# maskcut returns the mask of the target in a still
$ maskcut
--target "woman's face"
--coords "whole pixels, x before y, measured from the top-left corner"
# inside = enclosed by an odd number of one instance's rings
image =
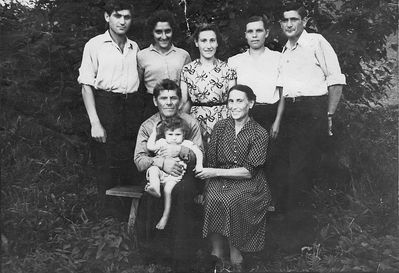
[[[201,57],[206,59],[210,59],[214,58],[218,45],[216,33],[214,31],[210,30],[206,30],[199,33],[198,39],[195,43],[196,47],[198,47],[200,54]]]
[[[232,90],[229,94],[227,102],[228,109],[230,110],[231,115],[234,120],[239,121],[245,120],[248,116],[249,111],[253,106],[254,105],[254,101],[250,101],[245,93],[241,91],[237,90]]]

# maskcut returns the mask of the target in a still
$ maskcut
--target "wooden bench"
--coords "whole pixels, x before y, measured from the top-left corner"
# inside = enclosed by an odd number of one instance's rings
[[[106,191],[106,195],[132,198],[131,208],[130,211],[128,221],[128,233],[132,235],[134,231],[134,227],[137,215],[138,207],[141,196],[142,197],[144,189],[143,186],[117,186]]]

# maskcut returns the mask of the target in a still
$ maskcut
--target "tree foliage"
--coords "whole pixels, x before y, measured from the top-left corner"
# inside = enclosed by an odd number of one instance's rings
[[[3,268],[12,272],[154,272],[154,267],[135,267],[134,258],[125,246],[130,240],[126,234],[126,227],[105,219],[98,220],[97,196],[91,173],[88,148],[89,129],[77,79],[83,47],[88,40],[106,29],[102,10],[103,0],[36,0],[31,8],[16,1],[0,6],[0,106],[2,110],[0,117],[2,198],[1,203]],[[321,229],[319,242],[297,257],[283,257],[279,265],[266,268],[275,271],[303,270],[307,271],[390,270],[398,267],[397,237],[393,238],[390,217],[397,201],[396,191],[397,171],[398,116],[397,107],[377,108],[369,107],[380,102],[392,82],[394,63],[387,58],[386,39],[397,31],[398,8],[395,0],[302,0],[309,12],[311,18],[307,30],[322,33],[332,45],[337,53],[348,84],[344,89],[345,100],[338,112],[336,143],[338,147],[331,158],[323,159],[331,169],[326,169],[321,179],[326,181],[316,193],[318,206],[324,208],[317,217]],[[131,0],[135,7],[133,26],[128,35],[143,48],[152,43],[145,22],[155,9],[169,9],[175,14],[180,30],[174,33],[175,43],[189,51],[194,58],[197,50],[189,37],[199,22],[215,22],[222,32],[223,44],[218,53],[220,58],[224,59],[245,49],[244,20],[251,15],[264,15],[269,19],[271,31],[266,43],[271,49],[280,50],[285,42],[278,23],[282,0]]]

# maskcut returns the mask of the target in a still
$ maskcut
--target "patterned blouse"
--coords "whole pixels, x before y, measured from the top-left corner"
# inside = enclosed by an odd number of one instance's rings
[[[181,81],[185,82],[187,86],[188,96],[192,103],[190,114],[197,118],[200,123],[203,136],[208,137],[217,121],[225,118],[228,116],[226,103],[227,99],[227,93],[230,87],[228,82],[237,78],[235,70],[229,68],[227,64],[221,60],[215,59],[213,70],[205,71],[202,69],[202,65],[199,59],[197,59],[183,67],[181,75]]]

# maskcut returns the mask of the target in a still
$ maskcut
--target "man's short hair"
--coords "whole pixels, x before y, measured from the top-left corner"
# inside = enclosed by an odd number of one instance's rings
[[[262,16],[254,15],[256,16],[252,16],[248,18],[245,22],[245,29],[247,25],[248,24],[253,22],[257,22],[259,21],[263,22],[263,24],[266,31],[268,29],[268,25],[269,23],[267,19],[268,18],[266,18]]]
[[[147,22],[147,26],[149,33],[150,31],[151,34],[155,27],[158,22],[168,22],[173,31],[176,31],[176,22],[174,16],[170,11],[166,10],[158,10],[151,15]]]
[[[133,6],[129,0],[107,0],[104,6],[104,9],[107,14],[110,15],[115,11],[128,10],[132,13],[133,13]]]
[[[307,15],[307,11],[305,8],[301,3],[295,2],[290,2],[284,5],[283,4],[283,8],[281,14],[281,18],[285,17],[284,16],[284,12],[291,11],[297,11],[301,18],[302,19],[306,18],[308,14]]]
[[[154,98],[157,98],[160,94],[161,91],[166,90],[175,90],[180,100],[182,96],[182,95],[180,87],[172,80],[168,79],[163,79],[162,81],[157,84],[156,85],[153,90],[153,94]]]

